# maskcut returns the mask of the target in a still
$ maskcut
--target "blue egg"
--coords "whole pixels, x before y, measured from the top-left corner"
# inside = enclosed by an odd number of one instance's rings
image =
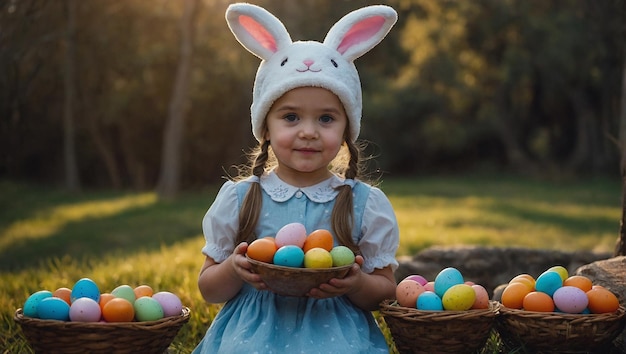
[[[99,302],[100,296],[100,291],[96,283],[92,280],[88,278],[82,278],[76,282],[72,289],[71,296],[71,302],[73,303],[75,299],[83,297],[87,297],[92,299],[97,302]]]
[[[441,298],[435,293],[430,291],[425,291],[418,296],[416,304],[416,308],[419,310],[438,311],[443,311],[443,306]]]
[[[548,294],[549,296],[553,296],[556,290],[562,287],[563,283],[562,277],[555,271],[546,271],[539,276],[536,280],[535,285],[535,290]]]
[[[299,247],[295,245],[286,245],[279,248],[274,255],[273,262],[276,265],[291,267],[302,267],[304,262],[304,251]]]
[[[436,294],[441,298],[449,288],[455,285],[462,284],[464,283],[464,279],[460,271],[452,267],[448,267],[439,272],[435,279],[434,284],[434,289]]]
[[[23,308],[23,315],[27,317],[35,318],[39,318],[37,308],[39,304],[43,299],[48,298],[53,296],[52,292],[46,290],[42,290],[34,293],[29,296],[25,302]]]
[[[40,319],[45,319],[65,321],[69,321],[69,316],[70,306],[63,300],[59,298],[55,297],[49,297],[40,301],[37,310]]]

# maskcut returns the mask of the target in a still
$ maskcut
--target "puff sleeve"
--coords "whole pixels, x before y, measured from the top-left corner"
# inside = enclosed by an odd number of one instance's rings
[[[202,253],[219,263],[223,262],[233,251],[235,246],[234,242],[238,228],[238,220],[239,206],[237,193],[234,181],[227,181],[222,186],[213,203],[204,216],[202,223],[202,227],[205,240],[205,245],[202,249]]]
[[[392,206],[386,195],[378,188],[372,187],[368,197],[364,211],[361,229],[362,237],[359,243],[359,247],[364,258],[363,271],[370,274],[375,268],[381,268],[389,266],[395,271],[398,266],[398,262],[395,258],[399,242],[399,230],[395,214]]]

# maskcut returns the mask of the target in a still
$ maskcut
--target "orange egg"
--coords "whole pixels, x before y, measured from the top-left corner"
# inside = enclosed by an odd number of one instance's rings
[[[63,300],[69,305],[71,305],[71,294],[72,290],[68,288],[64,287],[63,287],[56,289],[51,296],[59,298]]]
[[[105,321],[110,322],[129,322],[133,321],[134,317],[134,309],[133,304],[129,301],[123,298],[113,298],[107,302],[104,306],[102,311],[102,315]]]
[[[535,289],[535,278],[528,274],[520,274],[511,279],[512,280],[508,283],[519,282],[526,284],[529,287],[530,291],[536,290]]]
[[[588,307],[591,312],[596,314],[601,313],[608,313],[616,311],[619,307],[619,301],[617,297],[610,291],[605,288],[601,287],[595,287],[586,293],[588,298]]]
[[[501,296],[501,303],[505,306],[509,308],[516,309],[521,309],[523,306],[523,301],[525,296],[531,291],[526,284],[519,282],[508,283]]]
[[[328,230],[322,229],[318,229],[309,234],[305,240],[303,247],[303,251],[306,253],[309,250],[317,247],[322,248],[330,252],[334,246],[334,242],[332,234]]]
[[[276,254],[277,247],[275,242],[273,238],[266,237],[266,238],[257,239],[250,243],[247,249],[247,255],[251,258],[260,261],[268,263],[272,263],[275,252]]]
[[[143,296],[145,296],[152,297],[153,293],[153,289],[148,285],[143,284],[145,285],[140,285],[134,288],[133,290],[137,299]]]
[[[110,293],[102,293],[100,296],[99,304],[102,312],[104,308],[104,306],[112,299],[116,297]]]
[[[564,281],[563,286],[573,286],[578,288],[586,292],[592,289],[593,285],[591,280],[584,276],[574,275],[569,277]]]
[[[548,294],[541,292],[534,291],[529,293],[524,297],[523,302],[523,309],[528,311],[547,312],[553,312],[555,307],[553,300]]]

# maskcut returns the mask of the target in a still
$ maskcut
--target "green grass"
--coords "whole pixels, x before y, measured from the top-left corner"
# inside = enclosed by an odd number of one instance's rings
[[[196,286],[196,277],[203,260],[200,250],[204,243],[201,232],[201,219],[212,201],[219,186],[184,195],[175,201],[159,201],[153,193],[130,193],[103,191],[90,191],[79,194],[68,194],[61,190],[9,182],[0,182],[0,348],[5,348],[3,353],[29,353],[29,349],[12,317],[14,313],[31,293],[44,289],[53,290],[59,287],[71,287],[79,278],[88,277],[97,282],[103,292],[122,284],[136,285],[147,284],[158,290],[175,292],[192,311],[191,320],[183,328],[170,348],[172,352],[189,353],[202,336],[220,307],[203,303]],[[493,177],[455,177],[399,179],[388,178],[380,185],[388,195],[396,211],[401,232],[400,255],[410,255],[429,246],[467,244],[495,246],[520,246],[566,250],[593,250],[611,252],[617,236],[621,211],[621,187],[619,181],[602,179],[552,182],[497,176]]]

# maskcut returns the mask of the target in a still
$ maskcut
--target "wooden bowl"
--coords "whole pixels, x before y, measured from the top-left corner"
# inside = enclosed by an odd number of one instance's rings
[[[345,277],[352,265],[328,268],[301,268],[280,266],[259,261],[250,258],[246,256],[251,265],[254,272],[259,274],[270,290],[277,294],[285,296],[304,296],[309,290],[329,281],[331,278],[341,278]]]

